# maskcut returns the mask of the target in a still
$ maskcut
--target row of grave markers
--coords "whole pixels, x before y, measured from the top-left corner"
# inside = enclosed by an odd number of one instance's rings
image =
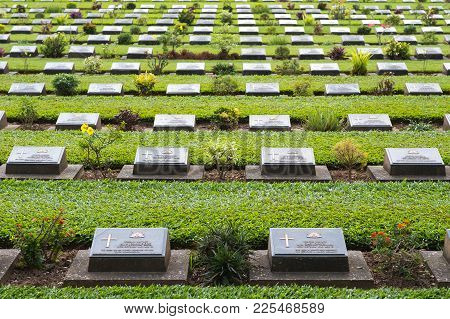
[[[246,165],[245,170],[246,180],[261,181],[308,181],[323,182],[332,180],[329,170],[326,166],[316,165],[313,148],[284,148],[262,147],[260,165]],[[203,179],[205,170],[203,165],[190,165],[188,148],[180,147],[138,147],[133,165],[125,165],[117,176],[118,180],[176,180],[193,181]],[[14,146],[6,163],[0,167],[0,179],[73,179],[80,178],[83,174],[83,166],[78,164],[68,164],[65,147],[27,146]],[[450,166],[445,166],[437,148],[384,148],[384,164],[380,166],[368,166],[369,175],[376,181],[398,181],[407,180],[414,181],[431,180],[450,181]]]
[[[190,250],[171,250],[168,228],[96,228],[90,250],[82,250],[78,252],[64,279],[64,286],[88,287],[116,285],[187,284],[190,260]],[[248,281],[252,284],[270,285],[291,283],[324,286],[368,288],[374,287],[374,280],[371,272],[361,251],[347,250],[343,230],[339,228],[270,228],[269,233],[268,250],[251,251],[251,267]],[[450,230],[446,230],[443,251],[421,251],[422,256],[434,276],[438,286],[450,287]],[[6,276],[19,256],[19,250],[0,250],[0,283],[6,282]]]
[[[390,131],[394,128],[388,114],[348,114],[347,121],[346,130],[357,131],[369,131],[373,130],[384,131]],[[153,131],[194,131],[196,128],[196,116],[192,114],[156,114],[154,120],[153,127]],[[60,113],[55,124],[56,130],[80,130],[81,125],[85,124],[97,130],[102,130],[101,118],[99,113]],[[289,115],[249,115],[249,131],[256,131],[269,130],[276,131],[291,131],[291,120]],[[6,112],[0,110],[0,129],[5,129],[8,125],[7,116]],[[444,131],[450,130],[450,114],[444,115],[443,128]]]

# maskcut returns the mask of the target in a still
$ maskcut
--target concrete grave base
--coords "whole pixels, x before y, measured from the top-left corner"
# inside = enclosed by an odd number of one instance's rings
[[[5,283],[8,277],[8,276],[12,270],[13,266],[17,260],[19,256],[20,251],[16,249],[1,249],[0,252],[0,284],[1,284]]]
[[[315,166],[316,175],[297,175],[299,176],[291,175],[261,175],[261,169],[259,165],[247,165],[245,168],[246,180],[251,181],[304,181],[323,182],[332,180],[329,170],[326,166]]]
[[[431,176],[423,175],[425,176],[415,175],[391,175],[381,166],[368,166],[367,169],[369,176],[373,179],[377,181],[383,182],[396,181],[405,181],[403,180],[410,181],[450,181],[450,166],[445,166],[446,176]]]
[[[422,258],[424,259],[428,267],[435,278],[438,287],[450,287],[450,263],[447,262],[443,256],[443,251],[421,251]]]
[[[166,180],[189,181],[202,180],[205,171],[203,165],[190,165],[188,175],[139,175],[133,174],[133,170],[134,166],[132,165],[124,165],[117,177],[118,180]]]
[[[5,164],[0,167],[0,180],[5,179],[14,179],[23,180],[28,179],[51,180],[70,180],[79,179],[83,175],[84,171],[83,166],[78,164],[74,165],[69,165],[62,173],[58,175],[50,174],[5,174],[6,168],[6,164]]]
[[[250,284],[257,285],[301,284],[302,285],[309,285],[327,287],[331,286],[336,287],[361,288],[372,288],[374,285],[373,277],[361,251],[348,251],[349,266],[350,268],[349,272],[272,272],[270,267],[267,249],[258,251],[254,251],[251,260],[252,266],[250,272]]]
[[[146,272],[142,273],[138,272],[88,272],[89,254],[89,250],[80,250],[77,254],[64,279],[64,286],[85,287],[124,285],[132,286],[143,285],[153,285],[157,284],[168,285],[187,284],[189,266],[190,250],[172,250],[168,268],[166,272]],[[114,262],[113,257],[111,262]]]

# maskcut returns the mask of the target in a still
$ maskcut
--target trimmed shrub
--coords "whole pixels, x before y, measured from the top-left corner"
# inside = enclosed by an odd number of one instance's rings
[[[194,14],[193,10],[189,9],[183,9],[179,14],[178,18],[179,22],[184,23],[188,25],[191,25],[193,22],[195,18],[195,14]]]
[[[76,90],[80,82],[77,78],[77,77],[72,74],[57,74],[52,81],[52,85],[54,86],[57,95],[62,95],[67,96],[74,95],[76,94]]]
[[[345,55],[345,48],[340,46],[336,46],[332,48],[329,54],[330,59],[335,60],[340,60],[344,59]]]
[[[136,8],[136,4],[132,2],[128,2],[126,5],[126,9],[129,10],[134,10]]]
[[[293,93],[294,96],[307,96],[312,95],[311,88],[311,82],[308,80],[302,80],[304,81],[299,81],[294,84]]]
[[[305,129],[311,131],[319,131],[323,132],[328,131],[339,131],[341,128],[341,122],[338,116],[332,111],[314,111],[308,115],[305,125]]]
[[[236,128],[238,125],[240,113],[239,109],[235,108],[233,108],[221,107],[215,111],[211,119],[212,122],[217,128],[229,130],[230,129]]]
[[[351,139],[346,139],[339,142],[333,147],[333,151],[337,161],[339,165],[343,166],[344,168],[348,170],[348,178],[351,179],[352,170],[358,168],[363,168],[367,163],[367,158],[368,156],[366,152],[361,151],[360,146]]]
[[[19,121],[26,127],[28,128],[32,126],[37,120],[39,115],[36,109],[36,105],[33,103],[31,99],[27,98],[22,98],[21,103],[20,110],[18,116]]]
[[[153,89],[153,88],[157,81],[156,76],[151,73],[149,73],[145,72],[135,76],[134,81],[134,83],[140,95],[147,96],[145,95],[150,95],[150,94]]]
[[[132,37],[130,33],[123,33],[119,34],[119,35],[117,39],[118,43],[118,44],[125,45],[131,44],[132,42]]]
[[[235,73],[235,67],[233,63],[229,63],[223,62],[225,63],[218,63],[215,65],[214,65],[212,69],[213,73],[219,76],[226,75],[231,75]]]
[[[278,46],[275,50],[275,58],[277,59],[286,60],[284,59],[289,59],[290,53],[290,51],[288,47],[286,46]]]
[[[96,25],[95,25],[92,23],[87,23],[83,25],[83,32],[90,35],[92,34],[96,34]]]
[[[357,32],[357,34],[362,35],[366,35],[370,34],[372,29],[370,27],[363,25],[365,26],[358,27]]]
[[[131,26],[130,31],[131,34],[133,35],[137,35],[141,33],[141,31],[140,27],[135,25],[136,26]]]
[[[117,124],[121,125],[121,128],[126,131],[130,131],[134,129],[132,128],[139,123],[140,119],[140,118],[139,114],[129,109],[121,109],[118,114],[114,116],[114,120]]]
[[[238,84],[237,82],[232,76],[228,75],[223,75],[225,76],[220,76],[213,79],[212,88],[212,90],[215,94],[220,95],[230,95],[236,92],[238,88]]]
[[[352,69],[352,75],[366,75],[367,73],[367,66],[370,59],[372,55],[369,53],[355,50],[351,53]]]
[[[85,73],[90,74],[96,74],[101,73],[102,61],[100,57],[98,56],[89,56],[91,57],[87,57],[84,61],[84,69]]]
[[[408,25],[404,27],[404,34],[415,34],[417,31],[416,27],[413,25]]]
[[[46,57],[49,58],[57,58],[62,57],[65,49],[68,44],[68,42],[66,38],[63,34],[59,33],[57,35],[49,37],[44,40],[43,44],[40,48],[41,53]]]
[[[402,60],[409,59],[410,55],[409,50],[410,52],[410,46],[408,43],[404,42],[398,42],[393,39],[393,40],[389,41],[387,45],[385,47],[385,52],[387,56],[391,59],[396,60]]]

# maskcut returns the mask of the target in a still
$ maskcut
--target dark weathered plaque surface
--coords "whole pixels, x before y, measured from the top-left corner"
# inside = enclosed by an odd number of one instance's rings
[[[6,174],[60,174],[68,166],[65,149],[64,147],[46,147],[24,146],[14,146],[13,150],[12,150],[6,163]]]
[[[263,147],[261,151],[261,173],[264,175],[315,175],[315,162],[314,153],[312,148],[271,148]]]
[[[446,130],[450,130],[450,114],[445,114],[444,119],[443,129]]]
[[[331,272],[348,271],[348,254],[342,229],[336,228],[321,228],[317,229],[297,228],[272,228],[270,231],[268,252],[272,271],[281,272],[302,272],[307,271],[316,272],[327,271]]]
[[[437,175],[441,176],[445,175],[445,166],[437,148],[386,148],[385,152],[383,168],[391,175]]]
[[[137,175],[162,175],[185,174],[189,171],[188,150],[187,148],[161,147],[139,147],[136,154],[133,173]]]
[[[7,119],[5,111],[0,111],[0,129],[2,129],[6,127],[7,125]]]
[[[95,272],[110,272],[114,271],[135,272],[139,272],[166,271],[170,257],[170,246],[167,228],[97,228],[95,232],[89,256],[89,265],[88,270]]]

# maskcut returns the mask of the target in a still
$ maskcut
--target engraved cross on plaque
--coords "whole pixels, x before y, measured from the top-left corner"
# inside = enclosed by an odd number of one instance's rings
[[[285,241],[285,247],[287,248],[291,247],[289,245],[289,240],[294,240],[294,238],[290,238],[288,235],[288,234],[285,233],[284,237],[279,239]]]
[[[152,155],[148,150],[143,154],[144,156],[144,160],[147,161],[151,159]]]
[[[110,235],[109,233],[108,237],[104,238],[101,238],[101,240],[105,240],[107,241],[106,244],[105,248],[109,248],[110,246],[111,239],[112,240],[116,240],[116,238],[113,238],[111,233]]]
[[[28,153],[23,150],[19,151],[21,152],[17,152],[18,158],[21,159],[24,157],[22,156]]]

